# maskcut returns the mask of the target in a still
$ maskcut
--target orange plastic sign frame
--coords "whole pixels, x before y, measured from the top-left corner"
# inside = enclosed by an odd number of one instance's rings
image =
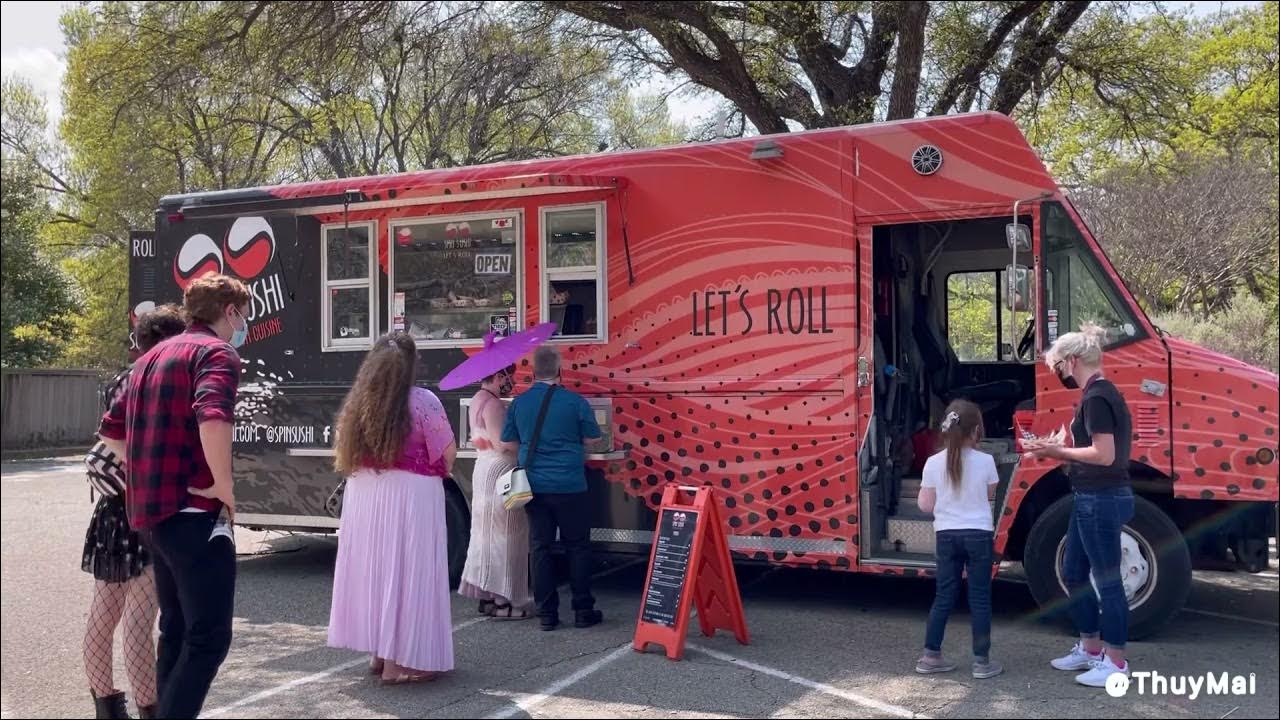
[[[669,659],[680,660],[683,656],[691,609],[696,607],[698,621],[703,635],[711,638],[717,629],[732,631],[741,644],[750,644],[741,597],[724,528],[721,522],[711,488],[666,486],[662,497],[633,644],[634,651],[644,652],[650,643],[661,645]],[[674,513],[669,517],[674,523],[685,524],[692,518],[693,532],[687,562],[684,566],[683,584],[670,624],[646,620],[646,609],[649,605],[660,544],[663,540],[663,523],[667,513]]]

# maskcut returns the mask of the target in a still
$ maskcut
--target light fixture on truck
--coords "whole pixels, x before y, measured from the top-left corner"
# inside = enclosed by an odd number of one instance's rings
[[[750,155],[750,159],[755,160],[760,160],[784,157],[783,149],[772,140],[765,139],[760,141],[755,144]]]

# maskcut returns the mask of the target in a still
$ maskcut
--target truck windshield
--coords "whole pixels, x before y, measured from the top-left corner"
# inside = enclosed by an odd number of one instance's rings
[[[1139,323],[1070,216],[1059,202],[1046,202],[1042,207],[1043,246],[1047,281],[1045,285],[1046,330],[1045,337],[1050,345],[1060,334],[1076,330],[1084,323],[1093,323],[1107,330],[1107,348],[1139,338],[1142,331]]]

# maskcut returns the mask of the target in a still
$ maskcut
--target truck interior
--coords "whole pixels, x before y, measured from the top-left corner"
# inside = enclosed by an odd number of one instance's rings
[[[1013,252],[1005,230],[1011,216],[876,227],[873,232],[874,342],[873,365],[874,411],[859,458],[862,487],[861,559],[928,566],[934,563],[932,517],[918,509],[918,498],[924,462],[939,449],[937,429],[949,402],[962,398],[976,403],[983,411],[985,436],[981,449],[995,456],[1001,479],[996,498],[1000,498],[1016,466],[1013,416],[1016,410],[1033,408],[1036,353],[1033,304],[1034,290],[1029,233],[1016,268],[1012,268]],[[1030,216],[1018,220],[1030,229]]]

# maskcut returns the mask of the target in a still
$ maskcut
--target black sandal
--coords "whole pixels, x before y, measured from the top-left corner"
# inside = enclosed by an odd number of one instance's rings
[[[526,620],[532,617],[531,613],[525,609],[515,610],[510,603],[495,604],[489,615],[493,619],[506,621],[513,620]]]
[[[479,601],[478,610],[478,615],[491,615],[497,604],[496,602],[490,599],[488,599]]]

